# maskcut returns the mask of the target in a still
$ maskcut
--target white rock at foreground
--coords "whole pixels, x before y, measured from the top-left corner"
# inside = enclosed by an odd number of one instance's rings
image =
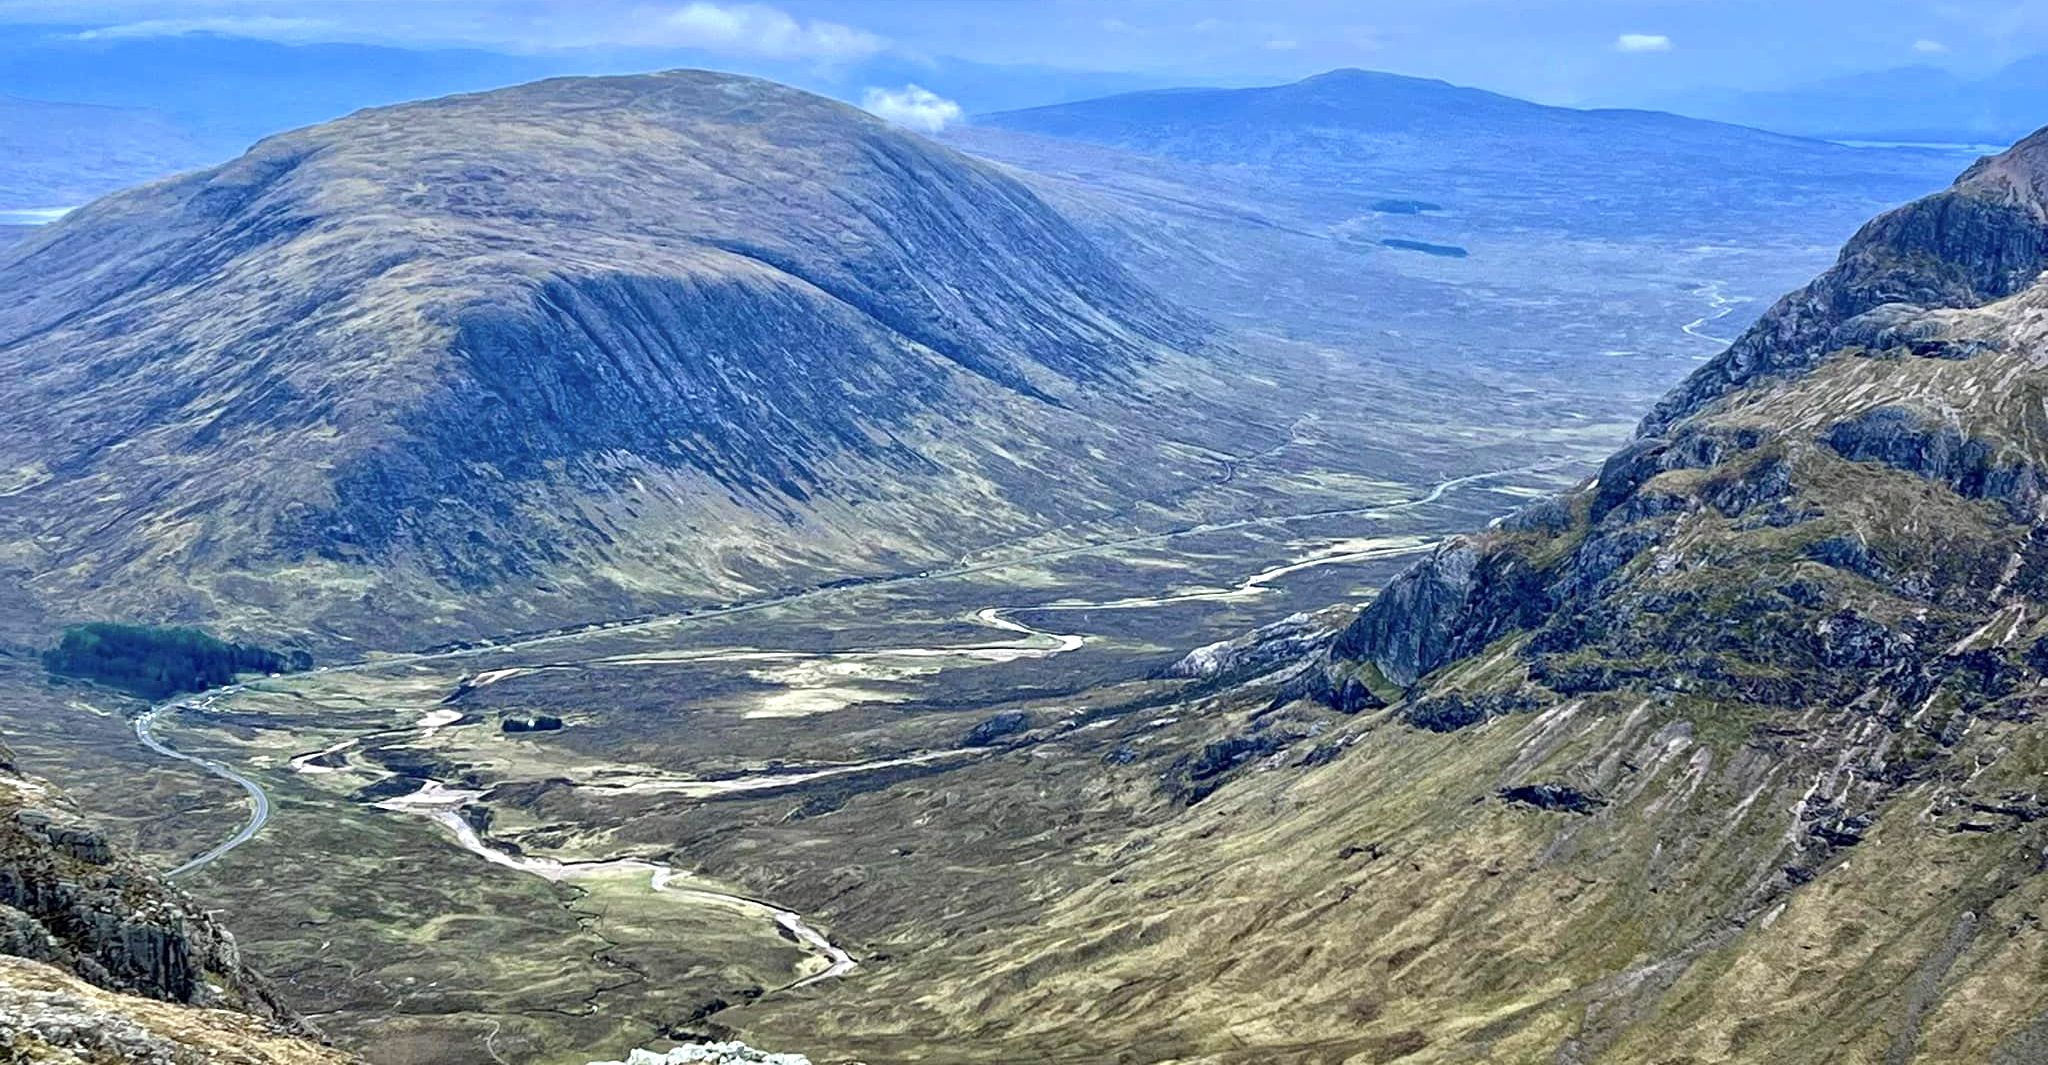
[[[691,1062],[700,1065],[813,1065],[807,1056],[796,1054],[772,1053],[757,1050],[737,1041],[682,1044],[662,1053],[644,1049],[634,1049],[624,1062],[593,1062],[589,1065],[684,1065]]]

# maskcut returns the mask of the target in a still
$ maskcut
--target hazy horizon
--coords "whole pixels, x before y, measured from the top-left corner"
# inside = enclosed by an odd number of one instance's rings
[[[2048,51],[2048,6],[1990,0],[1842,2],[1787,5],[1750,0],[1704,5],[1651,2],[1543,3],[1473,0],[1428,4],[1285,0],[1256,8],[1207,0],[1170,4],[1134,0],[1001,4],[851,0],[765,4],[710,2],[561,4],[523,0],[455,0],[427,5],[368,0],[342,5],[294,0],[189,0],[183,3],[0,1],[0,49],[16,54],[51,46],[129,47],[209,35],[293,44],[360,44],[413,52],[462,50],[551,73],[600,73],[692,65],[759,75],[857,97],[865,88],[900,89],[900,84],[859,84],[873,74],[946,82],[959,65],[1002,68],[1009,77],[1042,79],[1046,101],[1075,98],[1057,85],[1063,76],[1106,90],[1183,85],[1238,86],[1286,82],[1344,66],[1430,77],[1559,105],[1666,107],[1676,95],[1720,90],[1767,90],[1908,67],[1927,67],[1963,78],[1985,77],[2007,64]]]

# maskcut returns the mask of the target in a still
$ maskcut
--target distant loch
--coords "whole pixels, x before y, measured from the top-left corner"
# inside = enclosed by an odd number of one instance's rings
[[[1383,199],[1373,203],[1370,208],[1375,212],[1383,214],[1408,215],[1416,215],[1442,212],[1444,208],[1439,204],[1428,201],[1413,199]]]
[[[1379,241],[1383,246],[1401,250],[1413,251],[1439,257],[1463,259],[1469,257],[1469,251],[1462,246],[1438,244],[1398,238],[1386,238]]]

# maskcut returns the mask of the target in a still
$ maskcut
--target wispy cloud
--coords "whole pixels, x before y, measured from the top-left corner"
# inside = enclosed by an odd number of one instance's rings
[[[1673,43],[1669,36],[1661,34],[1623,33],[1617,37],[1614,46],[1616,50],[1627,53],[1651,53],[1672,51]]]
[[[71,35],[80,40],[171,37],[205,33],[253,37],[275,40],[309,39],[318,38],[334,28],[334,24],[326,19],[269,16],[216,16],[205,17],[149,19],[88,29]]]
[[[888,42],[878,35],[841,24],[819,20],[801,21],[778,8],[754,4],[721,4],[699,0],[671,10],[650,12],[636,20],[638,32],[627,34],[627,43],[703,49],[710,52],[778,58],[854,59],[872,55],[887,47]]]
[[[484,0],[365,0],[352,4],[274,1],[268,11],[260,0],[212,0],[181,4],[104,1],[94,5],[107,15],[105,24],[73,35],[82,39],[170,37],[206,33],[284,41],[343,40],[410,45],[465,45],[525,52],[614,48],[690,49],[720,56],[781,60],[851,61],[887,51],[893,42],[868,30],[833,21],[801,18],[771,4],[723,0],[587,0],[507,4]],[[0,23],[6,22],[12,0],[0,0]],[[124,21],[122,13],[149,16]]]
[[[1912,49],[1915,53],[1926,54],[1941,54],[1949,51],[1948,46],[1941,41],[1923,38],[1913,42]]]
[[[897,90],[872,87],[865,90],[862,103],[864,109],[890,122],[929,134],[935,133],[963,118],[963,111],[959,104],[914,84],[908,84]]]

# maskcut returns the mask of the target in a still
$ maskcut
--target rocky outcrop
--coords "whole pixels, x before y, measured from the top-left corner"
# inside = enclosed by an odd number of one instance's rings
[[[810,1058],[800,1054],[763,1052],[736,1041],[682,1044],[662,1053],[640,1048],[633,1050],[624,1061],[594,1062],[590,1065],[811,1065]]]
[[[20,774],[5,746],[0,746],[0,1060],[63,1063],[135,1062],[156,1065],[197,1065],[201,1062],[246,1065],[341,1065],[354,1059],[311,1042],[310,1031],[241,959],[232,936],[206,911],[139,862],[119,852],[48,783]]]
[[[1979,349],[1967,344],[1955,345],[1937,336],[1916,338],[1897,329],[1907,311],[1931,308],[1971,308],[2012,295],[2032,285],[2048,264],[2048,188],[2040,179],[2048,169],[2048,135],[2037,133],[2003,154],[1983,160],[1964,173],[1949,190],[1899,208],[1868,223],[1846,245],[1836,265],[1807,286],[1781,299],[1733,344],[1666,397],[1644,418],[1641,435],[1657,436],[1714,401],[1761,378],[1802,374],[1832,352],[1855,343],[1891,344],[1924,356],[1965,357]]]
[[[1030,715],[1022,711],[1006,711],[992,716],[976,724],[963,738],[963,747],[982,747],[991,746],[1031,729],[1032,721]]]
[[[1309,613],[1296,613],[1276,622],[1269,623],[1239,637],[1210,644],[1191,651],[1164,671],[1166,677],[1202,680],[1253,676],[1300,660],[1318,650],[1334,637],[1334,630]]]
[[[1513,786],[1501,789],[1497,794],[1504,801],[1545,810],[1584,814],[1593,812],[1605,804],[1605,800],[1568,785],[1552,783],[1537,783]]]
[[[1178,801],[1191,806],[1212,794],[1238,771],[1287,750],[1296,744],[1315,735],[1317,729],[1262,721],[1245,730],[1210,742],[1193,753],[1178,758],[1162,776],[1162,791]]]
[[[48,1065],[99,1065],[118,1062],[127,1065],[351,1065],[353,1057],[307,1040],[273,1022],[228,1010],[192,1008],[108,991],[57,967],[15,957],[0,956],[0,1060]]]
[[[1965,498],[1994,500],[2004,505],[2016,521],[2032,521],[2039,510],[2043,493],[2043,473],[2033,463],[2002,456],[1998,447],[1985,440],[1966,436],[1956,426],[1927,419],[1904,407],[1888,405],[1872,409],[1832,426],[1822,440],[1843,457],[1857,461],[1875,461],[1944,484]]]
[[[1331,650],[1332,657],[1368,662],[1390,684],[1405,688],[1443,664],[1476,651],[1500,635],[1534,618],[1543,606],[1540,575],[1514,554],[1487,550],[1469,540],[1455,539],[1437,547],[1428,557],[1392,581],[1336,639]]]
[[[8,953],[61,966],[87,982],[111,990],[185,1005],[227,1007],[286,1024],[297,1023],[263,980],[242,962],[232,936],[194,903],[130,857],[119,854],[49,784],[0,769],[0,943]]]

